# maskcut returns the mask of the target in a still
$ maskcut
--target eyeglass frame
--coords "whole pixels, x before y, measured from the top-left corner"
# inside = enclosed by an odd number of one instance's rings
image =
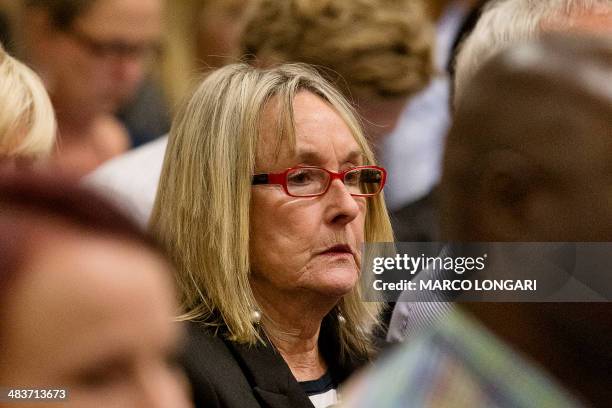
[[[355,166],[341,172],[335,172],[321,167],[313,166],[297,166],[285,169],[283,172],[277,173],[261,173],[253,175],[251,185],[281,185],[285,193],[292,197],[317,197],[326,194],[334,180],[339,178],[342,182],[345,186],[344,177],[349,172],[361,169],[373,169],[381,171],[382,176],[380,189],[376,193],[366,194],[348,193],[354,197],[371,197],[375,196],[381,192],[385,186],[387,174],[386,170],[382,167],[371,165],[365,165],[363,166]],[[329,174],[330,179],[325,190],[320,193],[304,195],[294,195],[289,192],[287,184],[287,175],[290,171],[308,168],[322,170]]]
[[[162,45],[159,43],[154,43],[147,45],[138,45],[130,44],[118,41],[110,41],[100,40],[95,38],[89,34],[73,26],[62,29],[62,31],[71,37],[84,47],[93,55],[100,58],[138,58],[147,59],[147,57],[157,58],[162,52]]]

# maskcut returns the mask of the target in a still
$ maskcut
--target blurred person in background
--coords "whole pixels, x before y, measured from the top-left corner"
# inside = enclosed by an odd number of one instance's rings
[[[485,0],[433,0],[425,2],[428,14],[436,24],[433,62],[435,72],[428,86],[409,100],[402,111],[395,129],[390,129],[381,147],[381,159],[390,173],[389,182],[386,192],[387,204],[391,213],[396,240],[409,242],[420,241],[436,241],[439,237],[438,202],[435,187],[439,181],[444,139],[451,122],[449,99],[451,84],[447,68],[457,36],[461,34],[462,26],[471,15],[478,12]]]
[[[329,407],[337,401],[336,387],[358,367],[368,362],[375,352],[373,332],[378,326],[380,304],[362,302],[359,281],[362,242],[392,241],[392,231],[381,192],[385,179],[385,170],[375,165],[375,159],[349,103],[329,83],[305,65],[285,65],[263,70],[244,64],[233,64],[213,72],[200,84],[193,97],[181,107],[171,131],[158,193],[151,220],[151,229],[165,245],[176,264],[182,304],[191,334],[185,362],[197,405],[213,407]]]
[[[612,237],[611,172],[612,126],[612,40],[594,37],[544,36],[539,42],[518,43],[487,61],[461,93],[447,143],[440,192],[444,238],[452,242],[577,242],[610,241]],[[580,407],[585,406],[608,407],[612,398],[612,303],[496,303],[470,302],[457,305],[412,335],[399,351],[347,392],[351,397],[347,407]]]
[[[234,54],[244,56],[246,61],[256,66],[269,66],[280,63],[299,62],[314,64],[324,76],[333,81],[355,105],[361,117],[368,137],[375,148],[382,137],[393,128],[408,98],[426,86],[432,75],[433,29],[422,1],[392,1],[370,0],[346,1],[334,0],[318,1],[254,0],[249,3],[243,22],[244,28],[240,37],[240,50]],[[161,140],[108,164],[88,178],[91,183],[104,189],[114,196],[144,225],[148,220],[157,187],[157,177],[167,140]],[[185,58],[181,59],[179,52],[184,47],[173,47],[177,56],[170,67],[175,78],[190,72],[181,67],[192,67]],[[232,19],[233,24],[226,24],[225,42],[233,45],[241,24]],[[182,86],[190,82],[186,78],[169,82],[178,84],[179,95],[183,95]],[[210,50],[204,47],[205,55],[210,54]],[[211,65],[220,60],[213,58]],[[183,56],[194,52],[184,51]],[[400,173],[391,177],[403,177]],[[129,171],[131,178],[124,177]]]
[[[5,10],[0,9],[0,45],[4,45],[6,48],[6,44],[9,43],[10,33],[10,24],[8,16],[4,11]]]
[[[503,49],[513,47],[522,40],[538,38],[548,32],[586,32],[609,37],[612,29],[612,3],[608,0],[495,0],[487,4],[473,31],[460,46],[456,61],[453,103],[457,109],[459,97],[471,86],[471,78],[485,62]],[[412,302],[409,292],[400,296],[394,309],[389,328],[388,340],[393,341],[408,341],[411,336],[422,327],[430,325],[449,310],[449,306],[441,302]],[[425,270],[423,277],[434,276],[443,271]],[[550,240],[557,240],[557,237],[550,237]]]
[[[81,175],[91,171],[105,161],[129,149],[129,139],[126,129],[114,116],[118,109],[133,97],[156,56],[159,49],[162,29],[162,0],[23,0],[19,29],[17,33],[19,49],[25,59],[43,79],[51,96],[57,114],[59,134],[59,146],[56,159],[59,166],[72,174]]]
[[[0,45],[4,47],[4,49],[12,51],[12,39],[11,35],[12,23],[13,16],[15,12],[15,2],[8,0],[0,0]]]
[[[394,128],[407,100],[427,85],[432,76],[433,29],[422,1],[400,1],[357,0],[350,2],[338,0],[314,1],[290,0],[254,0],[246,18],[246,25],[241,37],[241,53],[247,61],[256,66],[273,66],[277,64],[292,62],[303,62],[314,66],[352,101],[363,121],[364,131],[375,151],[379,151],[381,140]]]
[[[244,11],[250,0],[176,0],[166,8],[166,39],[161,67],[161,71],[165,93],[169,99],[170,109],[173,113],[182,100],[189,96],[203,72],[237,60],[239,39],[239,34],[242,28]],[[163,137],[109,161],[85,178],[85,182],[100,190],[124,209],[144,228],[148,222],[155,198],[168,137]]]
[[[55,145],[56,131],[56,124],[54,111],[44,86],[39,77],[29,68],[5,52],[0,44],[0,171],[4,171],[30,165],[36,162],[42,162],[49,158]]]
[[[169,2],[164,16],[165,28],[163,53],[152,75],[146,78],[133,100],[118,112],[118,116],[129,130],[133,147],[138,147],[168,133],[170,125],[172,113],[183,97],[190,92],[195,80],[202,71],[223,65],[234,55],[242,9],[246,6],[247,0],[180,0]]]
[[[165,91],[168,95],[173,112],[184,99],[190,95],[201,73],[237,61],[237,53],[244,12],[250,0],[179,0],[172,2],[171,6],[167,7],[166,20],[166,34],[165,53],[162,62],[162,71]]]
[[[174,0],[167,3],[164,15],[164,47],[154,79],[159,81],[147,81],[133,102],[120,112],[120,116],[126,123],[132,134],[133,146],[137,147],[167,133],[169,129],[170,117],[183,99],[190,94],[199,76],[204,71],[222,66],[229,62],[236,62],[236,53],[243,12],[249,0]],[[161,168],[161,161],[154,163],[140,163],[138,159],[155,146],[166,144],[165,138],[157,143],[149,143],[142,151],[130,152],[118,159],[118,163],[131,162],[131,168],[124,170],[133,176],[145,172],[149,174],[153,165],[158,175]],[[136,180],[133,185],[136,190],[141,190]],[[112,168],[118,165],[113,161],[108,165]],[[143,176],[141,182],[147,184]],[[100,170],[104,173],[108,170]]]
[[[179,346],[182,342],[182,327],[172,321],[176,311],[171,268],[156,244],[97,196],[57,179],[21,173],[18,177],[0,176],[0,345],[0,389],[66,389],[66,399],[57,403],[42,398],[35,401],[14,400],[2,395],[2,407],[58,406],[67,407],[190,407],[187,382],[178,362]]]
[[[456,60],[454,90],[454,105],[458,101],[470,82],[471,78],[486,61],[505,48],[512,47],[518,41],[536,38],[547,32],[581,32],[607,36],[612,36],[612,2],[608,0],[495,0],[488,4],[473,31],[465,40],[461,46]]]

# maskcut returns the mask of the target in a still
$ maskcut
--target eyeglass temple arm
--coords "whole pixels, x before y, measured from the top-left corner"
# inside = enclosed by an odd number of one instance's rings
[[[252,185],[258,185],[265,184],[269,184],[269,175],[267,174],[257,174],[252,177]]]

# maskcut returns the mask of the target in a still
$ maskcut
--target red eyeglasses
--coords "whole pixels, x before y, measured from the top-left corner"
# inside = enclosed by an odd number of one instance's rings
[[[282,185],[287,195],[294,197],[311,197],[323,195],[327,192],[333,180],[338,179],[342,181],[352,196],[367,197],[376,195],[383,189],[386,179],[386,171],[383,167],[371,166],[363,166],[353,167],[342,172],[338,173],[319,167],[309,166],[295,167],[287,169],[281,173],[267,173],[254,175],[252,179],[252,185],[273,184]]]

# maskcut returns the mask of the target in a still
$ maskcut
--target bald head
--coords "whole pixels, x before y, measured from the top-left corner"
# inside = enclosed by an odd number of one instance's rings
[[[466,89],[457,106],[455,121],[448,140],[442,187],[444,197],[443,222],[450,239],[503,241],[612,240],[612,183],[612,44],[609,40],[586,37],[550,35],[537,42],[526,43],[501,53],[483,66]]]

